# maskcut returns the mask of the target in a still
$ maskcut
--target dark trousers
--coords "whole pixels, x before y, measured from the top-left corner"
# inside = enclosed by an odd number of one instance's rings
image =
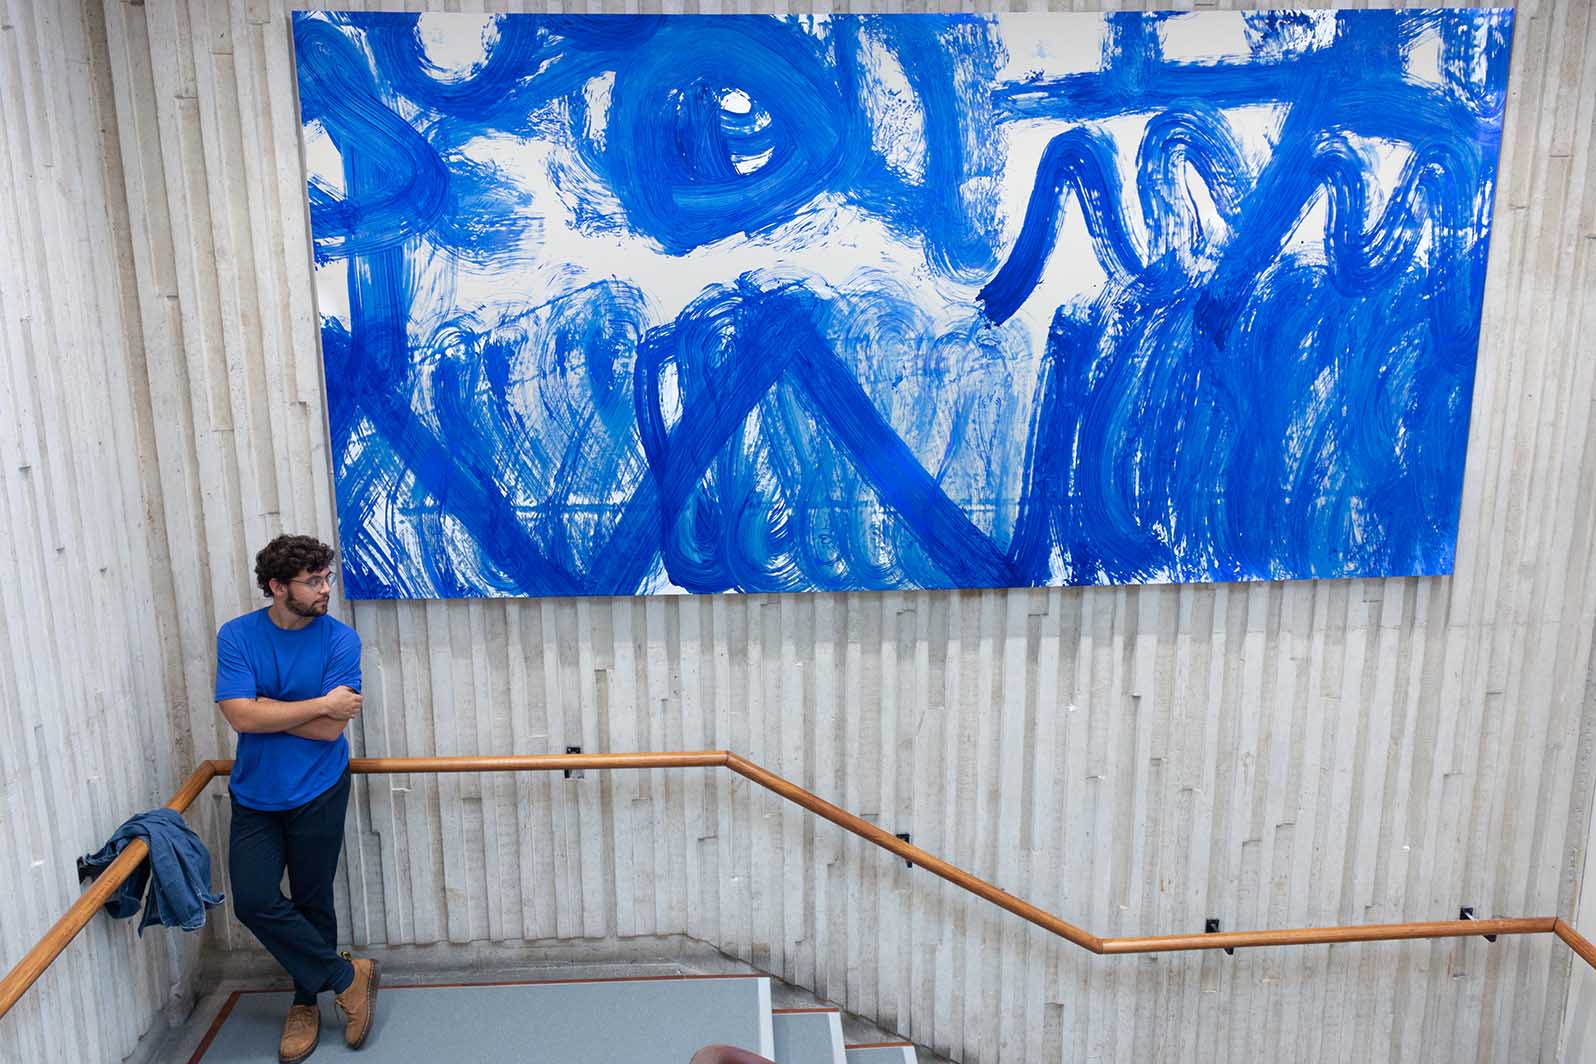
[[[347,770],[337,783],[299,808],[277,811],[254,810],[232,801],[229,864],[232,898],[236,915],[293,978],[296,1003],[313,1004],[321,990],[344,991],[353,979],[352,965],[337,953],[337,930],[333,885],[342,842],[351,779]],[[279,887],[286,868],[291,896],[286,898]]]

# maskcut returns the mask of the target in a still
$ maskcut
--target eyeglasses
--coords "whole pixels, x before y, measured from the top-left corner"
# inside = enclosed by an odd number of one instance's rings
[[[298,579],[290,580],[289,584],[304,584],[313,591],[321,591],[330,589],[336,582],[336,578],[331,572],[323,576],[318,576],[307,579]]]

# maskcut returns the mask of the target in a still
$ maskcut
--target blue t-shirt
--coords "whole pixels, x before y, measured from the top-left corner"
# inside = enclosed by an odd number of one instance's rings
[[[360,638],[352,628],[325,614],[292,631],[277,627],[264,607],[223,624],[217,635],[216,700],[263,697],[288,702],[317,698],[342,685],[361,691]],[[346,737],[326,741],[279,733],[240,733],[229,787],[236,801],[249,808],[270,811],[297,808],[325,791],[339,780],[350,760]]]

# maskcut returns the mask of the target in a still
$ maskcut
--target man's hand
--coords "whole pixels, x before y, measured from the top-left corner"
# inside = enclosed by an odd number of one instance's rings
[[[346,685],[339,685],[323,696],[324,708],[323,715],[336,721],[345,722],[352,719],[361,712],[363,704],[363,696]]]

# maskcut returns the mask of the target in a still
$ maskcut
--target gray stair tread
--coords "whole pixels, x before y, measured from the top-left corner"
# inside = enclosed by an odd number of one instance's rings
[[[774,1051],[768,978],[713,977],[461,986],[382,986],[374,1028],[358,1057],[342,1043],[342,1025],[323,994],[323,1026],[315,1063],[345,1058],[363,1064],[417,1064],[456,1060],[501,1064],[572,1064],[586,1060],[612,1064],[651,1064],[687,1060],[704,1045],[720,1043],[742,1046],[768,1057]],[[239,993],[200,1064],[276,1064],[280,1028],[293,995],[288,991]]]
[[[772,1016],[775,1052],[773,1058],[776,1064],[846,1064],[840,1013],[834,1009],[777,1010]]]
[[[917,1059],[912,1044],[905,1043],[879,1046],[850,1047],[846,1048],[846,1064],[915,1064]]]

